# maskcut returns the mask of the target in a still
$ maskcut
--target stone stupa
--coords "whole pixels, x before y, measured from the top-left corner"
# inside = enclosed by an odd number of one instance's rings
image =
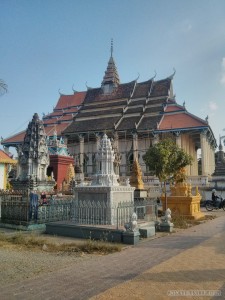
[[[134,202],[134,187],[131,187],[129,183],[125,186],[120,186],[118,180],[119,176],[115,174],[114,170],[114,166],[115,154],[110,140],[105,133],[99,145],[98,153],[96,157],[97,163],[97,171],[93,178],[91,185],[87,185],[83,182],[74,188],[75,194],[75,198],[78,202],[82,202],[83,207],[84,206],[91,202],[98,203],[100,206],[105,207],[104,217],[107,216],[107,224],[112,225],[116,225],[117,219],[115,207],[117,207],[119,203],[126,202]],[[101,224],[101,219],[97,221]],[[95,219],[91,215],[90,218]]]
[[[28,127],[25,134],[24,141],[22,145],[19,150],[18,157],[18,161],[17,178],[11,180],[11,184],[14,190],[25,190],[48,191],[52,191],[55,185],[55,181],[52,177],[48,178],[47,175],[47,168],[49,164],[49,160],[48,147],[46,141],[46,134],[44,129],[43,122],[39,118],[37,112],[33,116],[31,123],[29,121]]]

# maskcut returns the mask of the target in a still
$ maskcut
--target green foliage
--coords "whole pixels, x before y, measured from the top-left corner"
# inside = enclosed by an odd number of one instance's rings
[[[182,149],[177,146],[175,142],[171,138],[167,138],[154,145],[155,146],[150,147],[144,156],[144,160],[146,164],[150,170],[154,171],[155,175],[159,178],[160,182],[172,181],[180,170],[186,166],[191,164],[193,158]]]

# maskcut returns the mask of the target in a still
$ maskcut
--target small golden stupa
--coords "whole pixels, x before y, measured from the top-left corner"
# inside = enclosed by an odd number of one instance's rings
[[[142,178],[142,171],[137,159],[135,159],[133,163],[132,168],[130,179],[130,185],[140,190],[144,189],[144,184]]]
[[[178,215],[186,217],[192,219],[199,219],[205,216],[200,209],[200,204],[201,196],[198,190],[197,186],[195,190],[195,195],[192,194],[192,187],[191,183],[186,183],[186,175],[185,170],[186,169],[182,168],[175,177],[175,181],[174,185],[170,186],[171,194],[165,198],[165,195],[161,197],[164,211],[168,206],[171,210],[173,215],[177,216]]]

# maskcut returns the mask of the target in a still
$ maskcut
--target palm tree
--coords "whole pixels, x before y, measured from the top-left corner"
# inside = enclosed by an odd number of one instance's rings
[[[4,81],[5,80],[0,79],[0,95],[1,95],[5,94],[8,90],[8,86],[7,85]]]

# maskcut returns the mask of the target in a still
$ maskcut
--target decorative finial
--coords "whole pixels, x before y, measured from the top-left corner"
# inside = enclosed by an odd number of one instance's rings
[[[208,114],[205,119],[205,120],[208,124],[208,117],[209,119]]]
[[[140,76],[139,71],[138,73],[138,77],[134,80],[137,81],[138,81],[138,80]]]
[[[111,39],[111,56],[112,58],[113,50],[113,39]]]
[[[184,100],[183,105],[184,108],[186,104]]]
[[[173,74],[172,74],[167,78],[170,79],[172,80],[175,75],[176,71],[175,67],[174,69],[173,67]]]
[[[72,87],[72,89],[75,95],[76,92],[77,94],[77,90],[74,89],[74,84]]]
[[[157,75],[157,73],[155,69],[154,72],[155,73],[153,77],[149,79],[152,81],[154,80],[154,79]]]
[[[87,85],[87,80],[85,84],[87,89],[88,90],[93,89]]]

